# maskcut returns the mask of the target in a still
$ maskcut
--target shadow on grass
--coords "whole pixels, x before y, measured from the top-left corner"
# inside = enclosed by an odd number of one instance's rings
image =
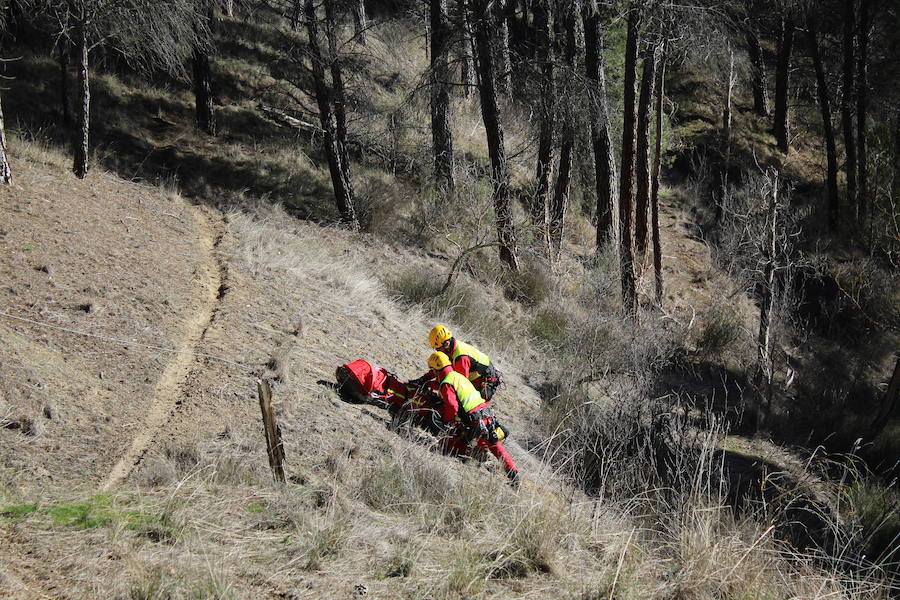
[[[169,80],[168,89],[128,88],[118,79],[99,74],[92,79],[92,150],[96,163],[126,179],[156,182],[177,179],[179,191],[198,200],[216,203],[238,203],[248,195],[283,203],[287,209],[298,217],[323,222],[338,220],[327,176],[310,165],[310,161],[324,163],[309,138],[265,120],[252,110],[240,108],[218,111],[222,136],[211,139],[194,132],[192,98],[186,85]],[[63,122],[59,91],[60,74],[57,65],[50,58],[27,55],[22,60],[8,64],[7,74],[14,78],[3,98],[7,121],[27,134],[45,138],[50,144],[65,148],[71,144],[71,131]],[[294,153],[305,160],[292,160],[289,154]]]

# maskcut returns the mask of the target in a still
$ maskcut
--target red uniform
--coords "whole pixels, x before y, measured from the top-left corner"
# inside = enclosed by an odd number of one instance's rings
[[[448,424],[456,423],[461,411],[456,391],[450,383],[441,383],[439,391],[442,402],[440,411],[443,421]],[[461,428],[457,434],[443,439],[443,446],[446,451],[464,456],[468,454],[468,440],[470,435],[475,434],[472,428],[477,427],[477,423],[468,424],[460,420]],[[512,475],[518,472],[516,465],[500,441],[490,443],[482,434],[475,438],[478,447],[482,450],[491,452],[501,463],[508,476]],[[484,402],[468,412],[475,413],[489,406],[489,402]],[[441,373],[439,378],[444,376],[452,369],[448,365]]]

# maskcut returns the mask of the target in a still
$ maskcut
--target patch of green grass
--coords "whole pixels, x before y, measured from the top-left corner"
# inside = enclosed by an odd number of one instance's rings
[[[110,525],[116,519],[117,511],[113,505],[113,500],[111,496],[106,494],[101,494],[91,498],[85,502],[59,504],[48,507],[45,512],[52,518],[54,524],[82,530],[93,529]]]
[[[246,511],[253,513],[257,513],[257,514],[265,512],[266,507],[260,504],[252,503],[244,507]]]
[[[38,505],[34,503],[30,504],[12,505],[3,508],[0,512],[0,517],[11,522],[18,522],[35,513],[38,509]]]

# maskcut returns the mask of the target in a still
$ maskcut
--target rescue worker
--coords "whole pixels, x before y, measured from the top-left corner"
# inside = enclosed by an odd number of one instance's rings
[[[518,486],[520,479],[517,467],[502,444],[500,435],[503,430],[499,429],[493,411],[468,379],[453,369],[452,363],[447,355],[440,351],[436,351],[428,358],[428,366],[435,378],[439,383],[439,394],[442,401],[440,410],[442,419],[450,428],[451,432],[443,441],[443,449],[449,453],[468,456],[469,441],[474,440],[481,450],[491,452],[500,462],[511,484]]]
[[[438,324],[433,327],[429,334],[429,343],[434,350],[443,352],[450,358],[454,370],[467,378],[474,386],[484,400],[490,401],[496,390],[502,383],[501,373],[492,365],[489,357],[472,345],[457,340],[445,325]]]

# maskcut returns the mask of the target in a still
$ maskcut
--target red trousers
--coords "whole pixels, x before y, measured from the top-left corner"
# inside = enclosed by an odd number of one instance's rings
[[[476,442],[479,449],[491,452],[500,462],[506,473],[517,472],[518,470],[511,457],[505,449],[500,441],[494,443],[490,443],[482,437],[477,437]],[[443,451],[449,454],[464,456],[469,456],[469,448],[464,435],[445,437],[442,441],[442,447]]]

